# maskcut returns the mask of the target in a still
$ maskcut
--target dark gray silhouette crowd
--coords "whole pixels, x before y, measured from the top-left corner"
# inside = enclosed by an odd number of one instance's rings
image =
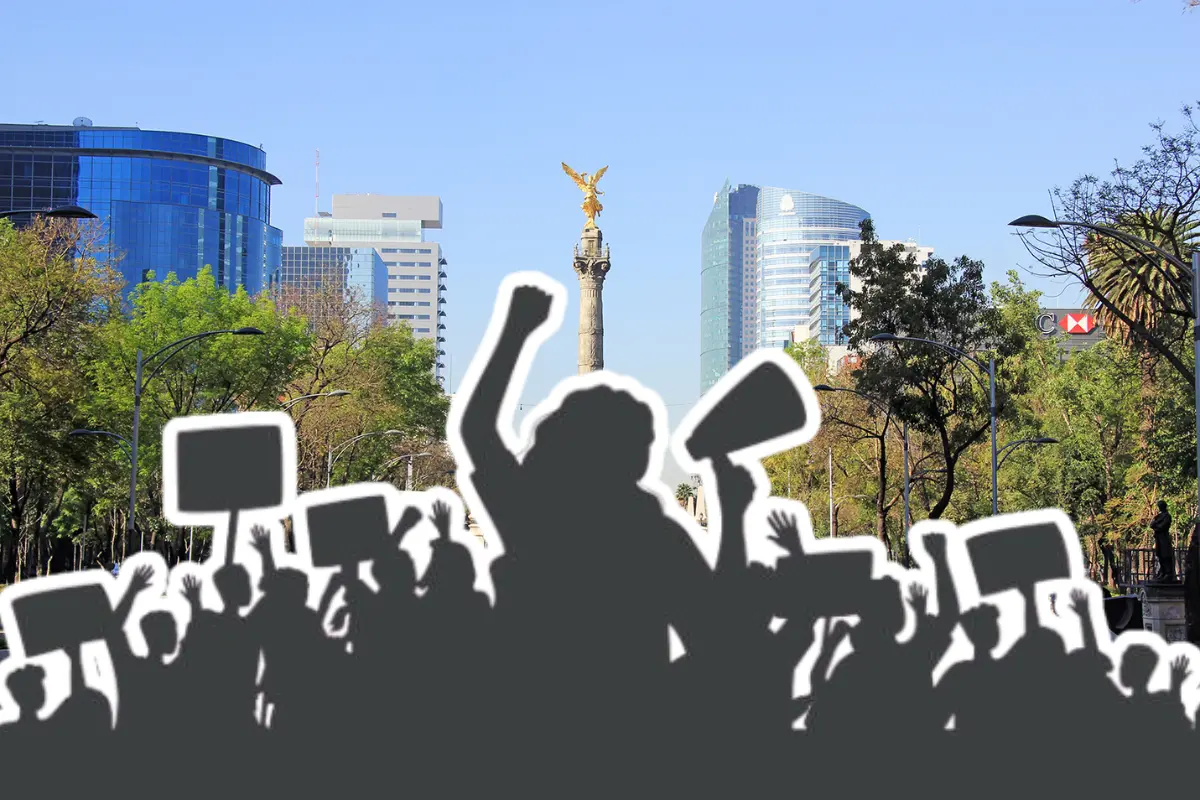
[[[1188,759],[1200,746],[1181,689],[1190,672],[1186,658],[1163,665],[1155,648],[1131,645],[1111,664],[1086,593],[1076,590],[1058,607],[1080,624],[1084,646],[1069,651],[1058,632],[1043,626],[1028,594],[1025,633],[999,657],[1000,611],[989,602],[961,609],[943,534],[926,534],[921,542],[934,567],[927,584],[882,576],[850,584],[824,553],[807,552],[795,516],[750,513],[755,484],[747,471],[719,458],[713,462],[721,524],[717,563],[711,567],[657,495],[642,486],[655,433],[650,409],[629,394],[601,386],[576,392],[538,426],[532,448],[519,459],[504,443],[496,426],[509,381],[528,338],[549,314],[549,297],[534,288],[515,292],[505,329],[463,412],[461,435],[472,461],[470,479],[506,550],[492,568],[495,603],[478,590],[471,552],[451,537],[451,507],[408,508],[370,565],[374,586],[345,570],[336,575],[315,608],[309,605],[309,572],[280,565],[265,529],[250,533],[263,571],[256,603],[246,566],[226,562],[210,573],[220,604],[207,607],[198,578],[182,583],[192,614],[185,630],[170,612],[152,611],[135,620],[148,647],[145,657],[133,653],[125,630],[135,599],[153,584],[147,567],[125,574],[107,647],[117,681],[117,705],[89,686],[90,659],[72,651],[70,696],[47,717],[46,672],[34,663],[14,665],[4,683],[18,718],[0,728],[0,779],[7,790],[65,797],[83,791],[143,796],[320,797],[369,796],[678,797],[873,796],[882,791],[944,797],[1040,796],[1183,789]],[[421,575],[402,544],[427,517],[437,530],[429,566]],[[748,561],[746,541],[754,527],[768,532],[786,554],[771,568]],[[933,677],[958,631],[969,640],[974,656]],[[812,661],[808,692],[797,698],[792,678],[803,659]],[[672,660],[668,628],[676,632],[686,652]],[[1169,689],[1149,690],[1159,669],[1170,673]]]

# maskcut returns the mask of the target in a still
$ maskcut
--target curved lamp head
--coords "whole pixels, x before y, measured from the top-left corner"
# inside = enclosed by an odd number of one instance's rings
[[[70,431],[67,435],[72,436],[86,435],[92,433],[92,431],[87,429],[75,429]]]
[[[47,211],[44,215],[48,217],[56,218],[75,219],[98,219],[97,215],[85,208],[75,205],[67,205]]]
[[[1026,215],[1008,223],[1009,226],[1018,227],[1049,228],[1058,228],[1060,224],[1056,222],[1039,215]]]
[[[870,337],[869,341],[876,342],[886,342],[899,340],[900,337],[890,333],[882,333]]]
[[[825,384],[819,384],[812,387],[816,391],[824,392],[835,391],[835,388],[829,385]]]
[[[391,429],[387,430],[380,433],[386,434],[393,435],[402,433],[402,431]]]
[[[347,396],[351,394],[349,391],[338,389],[340,390],[333,390],[324,394],[329,397],[338,397]]]
[[[1037,444],[1056,444],[1060,442],[1057,439],[1048,437],[1041,437],[1033,440],[1033,442]]]
[[[241,327],[243,328],[234,329],[228,332],[235,335],[264,335],[264,332],[257,328],[253,327]]]

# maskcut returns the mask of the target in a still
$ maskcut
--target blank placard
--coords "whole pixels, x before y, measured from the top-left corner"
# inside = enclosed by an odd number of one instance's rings
[[[244,426],[229,428],[181,432],[177,439],[177,493],[179,511],[186,513],[204,513],[253,510],[278,506],[283,502],[283,474],[281,434],[278,426]]]
[[[12,609],[20,634],[26,657],[32,657],[60,650],[70,651],[85,643],[105,639],[114,628],[113,611],[108,595],[100,584],[87,584],[28,594],[12,601]]]
[[[992,531],[972,537],[966,542],[980,594],[984,596],[1014,589],[1026,592],[1042,581],[1071,578],[1068,554],[1061,530],[1052,522]]]
[[[386,502],[384,496],[371,496],[310,506],[307,512],[308,535],[313,564],[318,567],[344,566],[375,559],[383,549],[396,546],[390,542]]]

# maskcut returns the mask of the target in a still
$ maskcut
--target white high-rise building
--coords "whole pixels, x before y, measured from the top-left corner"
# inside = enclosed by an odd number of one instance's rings
[[[862,281],[848,266],[862,254],[862,240],[849,241],[839,248],[820,247],[820,253],[811,263],[810,306],[812,310],[810,320],[796,325],[792,330],[791,341],[795,343],[817,338],[827,349],[830,365],[837,365],[849,352],[844,333],[844,326],[858,317],[858,313],[836,297],[836,285],[839,280],[844,283],[848,279],[851,292],[861,291]],[[879,244],[888,249],[898,244],[902,246],[904,257],[912,255],[919,266],[918,275],[935,250],[931,247],[921,246],[911,239],[906,241],[879,240]]]
[[[305,220],[304,239],[307,246],[370,247],[376,250],[386,266],[388,275],[387,308],[389,322],[408,324],[417,338],[433,338],[438,349],[437,378],[442,379],[445,332],[446,261],[438,243],[425,240],[425,230],[442,228],[442,202],[437,196],[397,196],[366,194],[333,195],[331,211]]]

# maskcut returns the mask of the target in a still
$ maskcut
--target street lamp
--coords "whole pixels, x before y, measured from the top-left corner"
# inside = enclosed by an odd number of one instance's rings
[[[1002,467],[1004,462],[1011,453],[1012,450],[1019,446],[1026,444],[1044,445],[1045,444],[1058,444],[1059,440],[1048,437],[1040,437],[1036,438],[1022,439],[1009,443],[1000,449],[1001,458],[998,465]]]
[[[53,218],[78,219],[98,219],[97,215],[86,209],[76,205],[67,205],[52,209],[19,209],[0,211],[0,218],[26,214],[37,214]]]
[[[405,487],[405,491],[411,491],[413,486],[413,459],[420,457],[426,457],[434,454],[425,451],[421,453],[403,455],[391,461],[384,465],[376,479],[384,474],[388,468],[402,460],[407,460]],[[450,470],[445,474],[453,474]]]
[[[990,355],[987,364],[962,350],[940,342],[921,338],[898,336],[887,332],[870,337],[870,341],[899,343],[904,342],[917,342],[937,347],[955,356],[957,360],[968,360],[987,372],[988,376],[988,389],[990,398],[989,407],[991,434],[992,503],[993,516],[998,514],[998,480],[997,419],[995,365],[995,357]]]
[[[911,526],[910,499],[909,446],[908,426],[906,420],[902,420],[903,456],[903,488],[905,546],[907,551],[908,532]],[[813,387],[815,391],[826,392],[847,392],[858,396],[890,413],[891,406],[880,398],[876,398],[854,389],[830,386],[826,384],[820,384]],[[832,491],[832,470],[830,470],[830,499],[831,531],[832,529],[833,504]]]
[[[341,397],[351,395],[349,391],[339,389],[325,392],[303,395],[295,398],[282,405],[280,410],[285,411],[294,405],[302,401],[311,400],[326,397]]]
[[[1027,215],[1008,223],[1014,227],[1048,228],[1075,227],[1087,229],[1118,240],[1138,251],[1142,256],[1141,248],[1148,248],[1164,258],[1191,279],[1194,352],[1194,395],[1197,430],[1196,455],[1197,468],[1200,475],[1200,250],[1192,251],[1192,264],[1190,268],[1182,259],[1154,243],[1110,227],[1075,221],[1051,220],[1039,215]],[[1200,503],[1200,481],[1197,490],[1198,505]]]
[[[327,489],[331,486],[333,464],[347,446],[367,437],[383,435],[402,435],[404,432],[390,428],[389,430],[375,431],[364,433],[351,438],[335,447],[330,447],[328,452],[327,469]]]
[[[124,452],[132,463],[132,446],[128,439],[116,433],[104,430],[88,429],[75,429],[70,431],[67,435],[72,437],[88,435],[108,437],[118,441],[124,445]]]
[[[253,327],[210,331],[184,337],[165,346],[144,359],[141,349],[137,349],[137,357],[134,392],[134,406],[131,447],[131,465],[128,518],[126,528],[128,534],[132,534],[136,498],[137,462],[139,435],[141,398],[145,387],[163,368],[166,363],[189,344],[200,339],[223,334],[240,335],[263,335],[263,331]],[[143,369],[161,355],[161,359],[149,374],[143,379]],[[144,533],[142,533],[140,549],[144,549]]]

